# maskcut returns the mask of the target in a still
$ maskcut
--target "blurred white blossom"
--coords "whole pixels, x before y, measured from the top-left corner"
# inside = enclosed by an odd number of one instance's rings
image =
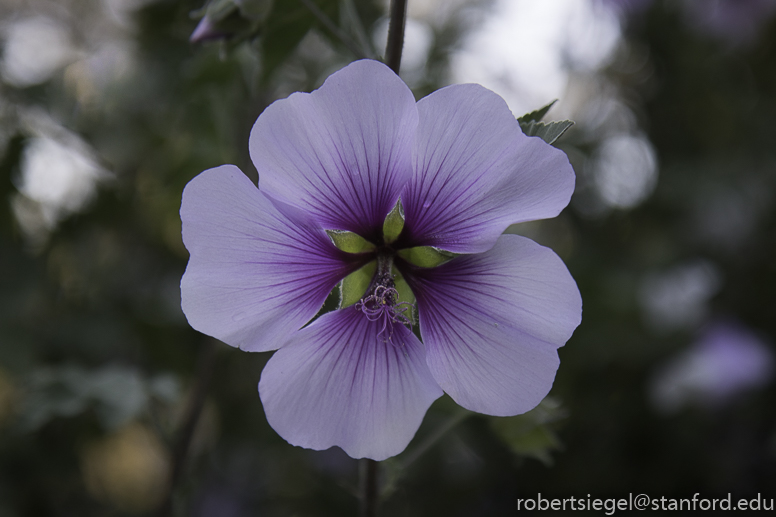
[[[600,199],[607,205],[614,208],[631,208],[639,204],[653,192],[657,183],[658,174],[657,161],[654,150],[649,140],[641,136],[634,136],[626,134],[618,134],[604,140],[600,145],[594,155],[592,163],[592,173],[595,186]]]
[[[707,314],[709,301],[718,291],[722,281],[720,271],[711,263],[703,259],[675,266],[667,270],[649,274],[644,279],[639,290],[639,301],[644,313],[645,321],[653,330],[662,331],[688,329],[699,324]]]
[[[81,138],[58,125],[41,113],[29,113],[25,116],[28,133],[33,134],[26,142],[21,159],[19,176],[16,182],[18,193],[12,199],[12,208],[17,221],[24,232],[33,243],[42,243],[59,222],[71,214],[82,210],[95,195],[98,183],[111,175],[100,165],[94,152]]]
[[[4,36],[5,42],[0,70],[3,80],[10,85],[18,87],[26,87],[43,83],[52,77],[54,73],[78,57],[78,53],[72,44],[68,29],[56,20],[42,15],[16,21],[6,28]]]
[[[593,72],[608,63],[621,39],[619,20],[613,10],[593,0],[500,0],[480,26],[463,44],[462,49],[452,56],[452,82],[476,82],[496,91],[505,98],[513,112],[519,115],[533,110],[555,99],[563,98],[571,72]]]

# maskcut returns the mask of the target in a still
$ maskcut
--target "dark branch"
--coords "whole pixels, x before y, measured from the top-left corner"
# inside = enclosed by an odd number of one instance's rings
[[[389,27],[388,38],[386,47],[385,60],[386,64],[398,75],[400,70],[401,58],[403,48],[406,17],[407,11],[407,0],[392,0]]]
[[[369,459],[362,459],[359,466],[360,470],[359,474],[360,480],[361,506],[360,517],[376,517],[377,513],[378,499],[378,469],[379,465],[377,461]]]
[[[201,345],[195,375],[195,379],[184,419],[172,448],[172,456],[171,467],[166,496],[156,514],[159,517],[166,517],[172,514],[172,502],[174,493],[183,473],[192,439],[201,415],[214,367],[216,346],[213,340],[208,339]]]

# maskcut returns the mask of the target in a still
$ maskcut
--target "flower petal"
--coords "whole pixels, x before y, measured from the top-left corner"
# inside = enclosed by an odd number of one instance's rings
[[[436,268],[416,268],[404,275],[417,297],[422,337],[427,350],[427,362],[436,381],[459,405],[471,410],[497,416],[508,416],[523,413],[535,407],[551,389],[559,361],[556,349],[566,342],[581,321],[581,300],[577,286],[563,263],[555,253],[523,237],[504,234],[492,249],[482,254],[464,255]]]
[[[254,126],[250,138],[250,154],[259,174],[260,189],[275,198],[315,214],[326,228],[353,231],[368,239],[377,239],[386,215],[396,203],[399,193],[410,176],[411,147],[417,125],[417,113],[414,98],[408,87],[386,66],[376,61],[362,60],[353,63],[331,75],[319,89],[309,93],[295,93],[286,99],[276,101],[263,112]]]
[[[406,217],[406,247],[429,245],[460,253],[473,253],[488,250],[509,224],[556,216],[568,203],[574,189],[575,175],[565,154],[535,137],[527,137],[521,131],[518,123],[501,97],[478,85],[467,84],[445,87],[418,101],[419,123],[414,151],[414,176],[401,195]]]
[[[289,343],[273,355],[262,373],[259,390],[269,424],[289,443],[307,448],[322,450],[337,445],[353,458],[365,457],[382,460],[400,453],[414,436],[429,405],[443,393],[432,378],[425,361],[423,344],[402,324],[395,324],[389,341],[379,334],[382,324],[370,319],[353,307],[326,314],[296,334]]]
[[[286,206],[282,213],[236,166],[226,165],[205,171],[190,181],[184,190],[181,209],[183,241],[190,254],[189,263],[181,281],[182,308],[191,326],[197,330],[248,351],[266,351],[278,348],[287,336],[301,327],[315,315],[337,282],[360,265],[347,261],[348,255],[336,249],[323,230],[316,228],[300,214]]]

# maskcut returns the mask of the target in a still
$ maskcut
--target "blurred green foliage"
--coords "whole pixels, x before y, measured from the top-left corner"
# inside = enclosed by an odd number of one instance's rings
[[[3,22],[48,15],[66,26],[78,50],[46,79],[32,84],[0,83],[0,365],[0,516],[128,515],[150,512],[162,501],[178,435],[202,368],[213,369],[203,409],[173,502],[174,514],[191,516],[344,515],[356,512],[357,464],[338,449],[318,453],[289,446],[267,425],[255,387],[268,354],[248,354],[219,345],[213,363],[203,367],[197,360],[209,339],[190,329],[180,309],[179,282],[188,258],[180,238],[179,199],[185,183],[204,169],[232,162],[257,179],[246,150],[251,124],[268,104],[295,91],[311,91],[330,73],[356,58],[350,44],[366,55],[381,54],[370,38],[385,13],[383,4],[369,1],[313,0],[314,7],[350,38],[347,44],[304,2],[275,0],[266,13],[244,1],[205,7],[197,0],[119,1],[77,0],[37,1],[1,4]],[[641,492],[659,496],[776,494],[776,389],[772,383],[713,410],[689,407],[674,415],[661,415],[650,402],[649,387],[655,369],[692,342],[703,324],[721,317],[734,318],[765,336],[771,347],[776,339],[776,146],[776,25],[772,19],[749,45],[733,46],[688,24],[670,2],[656,2],[630,21],[622,46],[602,76],[617,87],[629,112],[654,147],[661,167],[655,192],[638,207],[594,209],[595,172],[589,164],[600,142],[596,126],[581,121],[555,144],[567,151],[578,174],[578,189],[570,207],[554,220],[513,228],[556,250],[567,263],[584,297],[583,323],[563,350],[553,398],[526,415],[503,420],[473,415],[448,430],[408,468],[398,470],[383,509],[386,515],[513,515],[515,497],[604,496]],[[96,190],[76,209],[44,204],[26,194],[21,171],[33,142],[63,141],[88,150],[77,159],[95,161]],[[700,259],[721,279],[700,320],[673,328],[654,327],[645,316],[644,294],[657,274]],[[482,2],[457,3],[453,14],[434,26],[427,62],[411,84],[418,98],[443,85],[451,61]],[[415,440],[395,464],[415,455],[416,447],[459,416],[454,404],[445,396],[431,408]],[[232,17],[222,36],[198,45],[188,41],[200,17]]]

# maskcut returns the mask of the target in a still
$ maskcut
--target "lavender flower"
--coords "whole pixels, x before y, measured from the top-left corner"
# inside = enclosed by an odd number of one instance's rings
[[[269,423],[289,443],[318,450],[340,445],[350,456],[381,460],[401,452],[415,434],[430,404],[445,392],[466,409],[493,415],[516,415],[534,408],[550,390],[559,362],[557,352],[581,321],[581,300],[575,282],[554,252],[520,236],[501,234],[509,224],[556,216],[567,204],[574,188],[574,173],[564,154],[537,138],[526,137],[501,97],[478,85],[455,85],[439,90],[416,103],[408,87],[384,64],[366,60],[353,63],[332,75],[314,93],[296,93],[269,106],[257,120],[250,137],[250,155],[259,173],[259,189],[235,166],[226,165],[205,171],[187,184],[182,201],[183,240],[191,255],[182,283],[182,307],[193,328],[247,351],[277,350],[262,372],[259,391]],[[336,284],[352,273],[372,273],[358,302],[323,315],[308,325]],[[458,255],[434,267],[421,267],[415,257],[425,254],[445,258],[436,248]],[[355,249],[334,245],[332,236],[345,236],[361,244]],[[386,218],[399,223],[400,233],[384,231]],[[398,200],[403,208],[403,227],[398,214]],[[410,330],[419,328],[422,341]]]
[[[653,377],[650,387],[650,395],[655,408],[664,413],[676,412],[686,405],[698,405],[707,409],[723,407],[749,391],[765,386],[772,380],[774,372],[774,357],[767,342],[750,329],[737,322],[723,319],[709,324],[691,346],[674,357],[659,369]]]
[[[200,20],[190,36],[189,41],[191,43],[198,43],[206,41],[224,39],[228,39],[231,35],[224,31],[219,29],[209,15],[205,15]]]

